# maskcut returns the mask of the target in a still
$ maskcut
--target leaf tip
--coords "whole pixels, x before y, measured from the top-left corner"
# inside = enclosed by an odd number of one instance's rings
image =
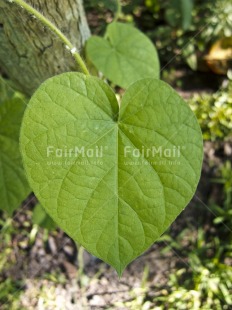
[[[120,265],[122,264],[119,265],[115,267],[114,267],[118,275],[119,279],[119,281],[122,277],[124,271],[126,267],[125,265]]]

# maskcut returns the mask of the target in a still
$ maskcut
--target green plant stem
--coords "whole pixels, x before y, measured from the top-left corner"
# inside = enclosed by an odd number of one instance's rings
[[[89,72],[85,64],[85,63],[79,53],[78,53],[76,48],[69,40],[57,27],[38,11],[28,4],[23,0],[14,0],[11,2],[14,2],[23,8],[29,13],[31,14],[40,20],[43,24],[43,25],[47,27],[54,33],[62,40],[66,47],[71,53],[81,70],[84,74],[89,75]]]
[[[78,263],[78,267],[79,267],[78,271],[78,275],[81,287],[82,285],[82,278],[84,270],[84,261],[83,257],[84,253],[84,249],[83,246],[79,245],[78,248],[78,258],[77,256]]]
[[[114,22],[116,22],[120,17],[122,13],[122,6],[120,0],[117,0],[117,11],[115,15]]]

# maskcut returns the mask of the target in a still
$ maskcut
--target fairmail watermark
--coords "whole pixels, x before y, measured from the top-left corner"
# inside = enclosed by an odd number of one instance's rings
[[[171,148],[165,148],[161,146],[160,147],[156,147],[154,146],[150,148],[145,148],[143,145],[140,149],[132,147],[133,146],[125,146],[124,149],[124,157],[132,157],[137,158],[141,157],[146,158],[150,158],[150,157],[154,158],[158,156],[158,157],[171,158],[180,158],[181,156],[181,147],[179,146],[177,147],[175,146]]]
[[[110,157],[114,160],[114,153],[118,156],[117,148],[108,146],[93,146],[95,147],[76,146],[71,148],[65,147],[61,148],[57,148],[53,146],[48,146],[46,152],[48,160],[48,165],[54,165],[59,166],[63,165],[67,166],[76,165],[82,166],[89,165],[97,165],[102,166]],[[124,160],[124,165],[147,165],[151,164],[158,165],[176,165],[180,164],[181,153],[184,147],[178,146],[174,146],[170,148],[162,146],[153,146],[149,148],[144,146],[137,148],[128,145],[123,147],[123,153],[120,149],[120,155]]]
[[[87,148],[83,146],[81,147],[76,146],[72,148],[65,147],[63,148],[56,148],[53,146],[48,146],[47,149],[47,156],[48,160],[47,162],[48,166],[65,166],[67,167],[76,165],[77,166],[103,166],[104,162],[103,160],[105,148],[102,146],[96,146],[92,148]]]
[[[83,146],[81,147],[76,146],[72,148],[65,147],[63,148],[56,148],[53,146],[48,146],[47,149],[47,156],[48,158],[55,155],[56,158],[76,158],[80,157],[85,158],[103,158],[104,156],[104,147],[102,146],[97,146],[93,148],[87,148]]]

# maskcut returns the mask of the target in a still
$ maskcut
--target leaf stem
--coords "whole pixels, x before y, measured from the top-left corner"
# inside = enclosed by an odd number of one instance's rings
[[[90,74],[88,70],[84,61],[78,52],[76,48],[62,32],[51,22],[44,16],[38,11],[28,4],[23,0],[14,0],[10,2],[14,2],[23,8],[29,13],[36,17],[47,27],[54,33],[62,40],[66,47],[70,51],[78,66],[84,74],[88,75]]]
[[[114,22],[116,22],[120,17],[122,13],[122,8],[121,1],[119,0],[117,0],[117,11],[115,15]]]

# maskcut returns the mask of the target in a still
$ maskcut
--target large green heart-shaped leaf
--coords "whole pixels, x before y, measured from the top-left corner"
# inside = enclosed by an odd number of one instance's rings
[[[90,252],[111,265],[121,274],[126,265],[143,252],[161,235],[192,198],[199,180],[202,161],[202,135],[195,117],[188,106],[173,89],[163,82],[155,79],[147,79],[136,82],[128,90],[122,100],[120,110],[114,93],[109,86],[99,79],[78,73],[66,73],[48,80],[39,89],[32,98],[26,111],[21,132],[21,147],[26,170],[31,186],[42,204],[52,218],[76,241],[81,244]]]
[[[121,86],[122,88],[126,88],[131,84],[141,79],[150,77],[153,78],[159,78],[160,72],[160,68],[158,56],[154,44],[142,32],[131,26],[121,23],[113,23],[108,26],[105,38],[93,36],[88,40],[86,50],[89,58],[99,71],[101,71],[105,76],[107,78],[115,84]]]
[[[11,214],[17,208],[30,192],[30,189],[27,182],[22,163],[19,147],[19,136],[22,118],[25,108],[24,102],[20,99],[12,99],[5,102],[0,105],[0,199],[0,209],[4,210]]]

